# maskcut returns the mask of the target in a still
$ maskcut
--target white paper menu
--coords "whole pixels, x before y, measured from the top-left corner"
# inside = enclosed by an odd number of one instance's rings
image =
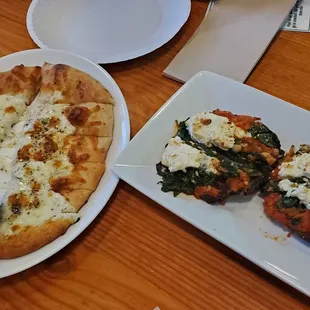
[[[281,27],[282,30],[289,31],[306,32],[310,32],[310,0],[297,0],[296,4],[295,5],[284,22]],[[214,5],[217,0],[210,0],[206,13],[206,15],[210,12]]]
[[[286,21],[283,23],[282,28],[284,30],[289,31],[310,32],[310,0],[298,0],[292,11],[290,13]]]
[[[169,65],[164,72],[164,75],[182,82],[185,82],[198,72],[204,70],[211,71],[238,81],[244,82],[270,43],[296,2],[296,0],[218,0],[191,39]]]

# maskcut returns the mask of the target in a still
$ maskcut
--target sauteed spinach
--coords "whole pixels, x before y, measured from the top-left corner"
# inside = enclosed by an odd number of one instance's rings
[[[187,128],[186,120],[181,122],[177,123],[178,128],[177,135],[187,144],[202,151],[207,155],[218,159],[220,163],[218,168],[220,173],[218,175],[209,172],[202,168],[187,168],[185,172],[181,171],[174,172],[170,172],[169,169],[160,162],[156,166],[158,175],[162,177],[161,185],[164,192],[172,191],[175,197],[182,192],[189,195],[193,194],[198,186],[211,186],[219,190],[222,195],[228,194],[227,180],[240,177],[240,171],[244,171],[249,178],[249,185],[247,189],[242,189],[233,193],[248,194],[259,190],[268,180],[270,172],[272,168],[261,154],[257,153],[250,153],[240,152],[236,153],[231,150],[223,150],[215,146],[210,147],[193,140]],[[263,125],[255,125],[250,130],[253,137],[260,140],[263,143],[269,146],[280,148],[280,143],[276,135]]]
[[[156,164],[157,173],[162,177],[162,181],[160,183],[162,186],[162,192],[168,192],[172,191],[175,197],[182,192],[188,195],[193,194],[196,187],[199,186],[205,186],[214,184],[218,178],[215,174],[209,173],[206,170],[193,168],[187,168],[186,172],[180,171],[174,172],[170,172],[167,167],[166,167],[160,163]]]
[[[252,135],[252,137],[259,140],[264,144],[270,147],[280,149],[281,147],[280,141],[279,140],[276,134],[271,131],[268,127],[262,124],[255,124],[254,126],[250,128],[248,132]]]

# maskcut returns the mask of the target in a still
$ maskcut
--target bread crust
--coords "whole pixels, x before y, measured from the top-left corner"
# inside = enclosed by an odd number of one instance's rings
[[[92,135],[96,136],[107,137],[112,136],[114,123],[113,106],[109,104],[100,104],[92,102],[88,102],[70,106],[65,109],[65,114],[70,123],[76,128],[75,135]]]
[[[38,226],[34,226],[28,227],[23,230],[17,234],[11,235],[10,236],[0,235],[0,259],[5,259],[19,257],[35,251],[57,238],[65,233],[71,224],[75,223],[76,219],[72,220],[68,219],[59,219],[52,221],[45,222],[43,225]]]
[[[64,151],[69,157],[70,162],[73,163],[83,162],[88,163],[105,163],[106,156],[111,143],[112,139],[111,137],[106,137],[84,136],[69,136],[64,139]]]
[[[25,67],[24,65],[15,66],[12,70],[5,72],[0,72],[0,95],[7,94],[14,95],[19,94],[23,94],[26,100],[26,104],[29,105],[34,97],[36,95],[40,85],[41,75],[41,71],[40,67]]]
[[[75,209],[77,213],[84,204],[85,204],[92,193],[92,191],[90,190],[83,190],[79,189],[73,190],[68,189],[60,191],[60,194],[65,197],[68,202],[75,208]]]
[[[59,193],[63,190],[71,189],[76,189],[89,190],[93,192],[96,188],[102,176],[105,171],[105,164],[95,163],[78,163],[74,168],[73,172],[68,176],[53,178],[50,180],[50,184],[53,191]]]
[[[53,103],[62,103],[75,104],[88,102],[109,103],[113,105],[114,101],[108,90],[98,81],[86,73],[67,65],[59,64],[54,65],[45,63],[42,68],[42,84],[39,93],[44,95],[58,91],[62,94],[62,99],[55,99]]]

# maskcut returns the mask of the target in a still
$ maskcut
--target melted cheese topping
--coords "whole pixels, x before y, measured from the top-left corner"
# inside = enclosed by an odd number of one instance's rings
[[[305,183],[294,183],[287,179],[285,179],[280,181],[278,185],[280,189],[281,190],[287,193],[284,195],[287,197],[295,197],[299,199],[301,203],[305,205],[307,209],[310,209],[310,188],[308,188],[309,184]]]
[[[22,162],[18,162],[14,165],[12,175],[17,179],[25,186],[31,186],[35,182],[39,183],[43,187],[49,188],[49,179],[52,177],[61,177],[66,176],[72,174],[73,166],[68,159],[66,155],[61,157],[57,157],[57,159],[49,160],[45,162],[37,161]]]
[[[12,163],[6,162],[4,157],[2,166],[9,170],[13,163],[12,176],[12,180],[9,188],[2,202],[1,215],[0,233],[7,235],[16,234],[27,226],[38,226],[49,220],[64,218],[74,222],[78,219],[75,209],[69,204],[63,196],[52,191],[48,180],[53,177],[57,178],[70,175],[73,169],[73,165],[69,161],[68,157],[62,152],[62,145],[65,137],[74,133],[75,129],[64,115],[64,109],[69,105],[54,105],[45,100],[54,100],[54,97],[48,97],[42,101],[37,98],[30,106],[27,110],[24,123],[12,128],[12,132],[6,140],[2,142],[1,146],[13,146],[16,154],[19,149],[26,145],[30,144],[35,152],[42,149],[43,141],[46,136],[50,136],[57,145],[57,151],[51,155],[52,158],[45,161],[31,161],[18,162],[15,158]],[[10,196],[23,193],[30,201],[36,201],[35,206],[16,208],[10,204]],[[30,132],[34,129],[34,125],[38,119],[44,126],[38,135],[31,136]],[[58,120],[54,126],[50,126],[50,121],[52,117]],[[1,156],[0,158],[0,167],[1,165]]]
[[[236,138],[240,138],[251,135],[235,125],[234,123],[230,122],[228,118],[221,116],[208,112],[202,112],[193,116],[186,121],[186,125],[189,132],[192,138],[196,141],[210,147],[213,145],[225,150],[233,148]]]
[[[17,123],[12,127],[7,132],[5,139],[1,142],[0,147],[9,148],[16,148],[17,143],[20,138],[22,134],[25,121],[20,121]]]
[[[17,142],[23,130],[24,122],[22,121],[17,121],[24,118],[25,112],[26,107],[24,98],[22,95],[16,96],[5,95],[1,95],[0,98],[0,190],[7,189],[10,183],[11,177],[11,168],[15,157],[17,152],[16,147]]]
[[[8,191],[2,202],[2,215],[1,213],[2,223],[0,226],[0,233],[7,235],[15,234],[22,230],[25,226],[37,226],[41,225],[48,220],[63,219],[68,219],[74,223],[78,218],[75,210],[63,196],[52,191],[48,180],[53,177],[61,177],[71,175],[74,166],[69,162],[67,156],[57,157],[57,160],[52,160],[45,162],[32,161],[26,162],[18,162],[14,165],[12,174],[13,178]],[[8,200],[11,195],[24,193],[31,201],[37,199],[37,206],[19,208],[18,214],[14,214],[13,209],[14,206],[10,206]],[[34,190],[35,185],[39,187]],[[61,166],[58,165],[61,161]]]
[[[31,152],[33,153],[41,151],[46,152],[43,148],[44,143],[47,136],[51,137],[53,141],[57,144],[57,152],[51,155],[55,158],[58,156],[63,156],[62,151],[64,139],[66,136],[74,134],[76,129],[71,124],[64,114],[64,110],[68,105],[61,104],[57,105],[50,104],[46,102],[40,102],[36,100],[30,107],[27,114],[27,119],[24,126],[24,135],[19,139],[18,146],[19,149],[26,145],[31,145]],[[28,133],[34,129],[34,125],[37,120],[41,121],[44,127],[40,133],[40,134],[33,138]],[[54,126],[50,126],[49,122],[52,118],[56,119],[58,123]]]
[[[294,156],[292,161],[288,162],[283,162],[280,167],[279,174],[279,176],[285,178],[289,177],[294,178],[305,177],[310,178],[310,154],[308,153],[302,153],[304,154]]]
[[[3,121],[1,122],[0,123],[0,141],[2,141],[5,137],[8,130],[9,132],[10,125],[11,127],[10,123]]]
[[[8,188],[11,178],[11,170],[14,157],[15,157],[16,151],[14,148],[0,148],[0,190],[3,190]]]
[[[62,177],[70,175],[73,169],[73,165],[68,160],[67,156],[62,156],[55,159],[44,162],[33,161],[25,162],[19,162],[15,163],[12,173],[13,177],[8,191],[5,197],[3,198],[2,217],[4,225],[0,224],[0,232],[7,235],[16,234],[26,226],[38,226],[49,220],[53,220],[61,218],[68,218],[74,222],[78,219],[78,214],[65,214],[68,213],[75,213],[75,209],[69,204],[63,196],[52,191],[48,180],[53,177]],[[36,207],[20,208],[18,214],[14,214],[13,210],[8,201],[10,195],[23,193],[31,200],[36,199],[38,204]],[[13,229],[11,228],[18,225],[19,229]],[[34,190],[35,186],[39,187]]]
[[[39,226],[49,220],[66,219],[74,223],[78,218],[78,214],[75,213],[75,209],[69,204],[63,196],[47,189],[41,190],[35,193],[22,185],[16,178],[11,184],[11,190],[7,193],[3,199],[3,205],[1,209],[1,218],[0,233],[6,235],[18,234],[24,227],[31,226]],[[18,214],[14,213],[12,207],[8,205],[8,197],[15,193],[21,193],[30,199],[38,199],[38,206],[22,208],[21,207]]]
[[[33,129],[33,126],[36,120],[40,120],[44,122],[53,117],[57,118],[60,121],[56,128],[51,126],[50,130],[43,132],[46,133],[50,133],[51,131],[56,132],[62,133],[66,135],[72,135],[75,131],[75,127],[71,125],[71,124],[64,114],[64,110],[70,105],[60,104],[53,104],[46,102],[35,100],[30,107],[27,112],[27,120],[24,127],[24,131],[26,132]]]
[[[23,95],[0,95],[0,141],[2,141],[5,137],[8,131],[11,129],[12,125],[16,124],[19,120],[26,110],[26,101]]]
[[[11,172],[12,163],[13,159],[16,155],[16,150],[13,148],[0,148],[0,170],[6,172]],[[0,182],[1,184],[1,180]]]
[[[213,157],[208,156],[203,152],[189,145],[182,141],[180,137],[174,137],[176,138],[171,138],[162,156],[162,164],[168,167],[169,171],[173,172],[181,170],[185,172],[187,168],[191,167],[194,168],[202,168],[212,173],[217,174],[218,172],[216,168],[219,164],[219,160]]]

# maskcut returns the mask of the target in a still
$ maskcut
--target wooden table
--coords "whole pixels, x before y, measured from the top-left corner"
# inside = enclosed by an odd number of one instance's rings
[[[17,275],[1,280],[0,285],[0,309],[118,309],[151,310],[157,306],[162,310],[169,309],[183,310],[188,309],[309,309],[310,300],[301,294],[165,210],[123,182],[121,182],[108,204],[91,226],[79,237],[62,251],[39,265]],[[191,36],[203,18],[207,6],[206,2],[192,1],[192,14],[187,23],[177,36],[162,48],[144,57],[129,62],[105,66],[115,79],[123,92],[129,108],[133,136],[160,107],[181,85],[162,76],[163,70]],[[310,110],[310,60],[310,34],[280,32],[263,58],[246,83],[248,84]],[[28,35],[25,23],[26,13],[30,0],[0,0],[0,56],[36,47]]]

